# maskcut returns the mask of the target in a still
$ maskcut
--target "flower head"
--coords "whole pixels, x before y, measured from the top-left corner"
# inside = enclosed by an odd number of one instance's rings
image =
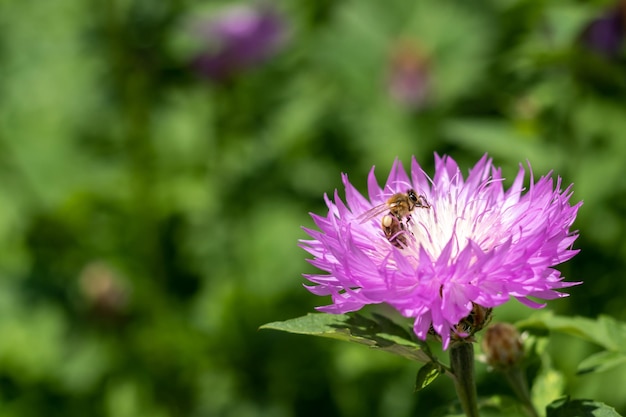
[[[311,263],[327,274],[305,275],[314,285],[306,287],[315,295],[331,295],[333,304],[317,308],[328,313],[343,313],[357,310],[368,304],[388,303],[406,317],[414,318],[414,333],[424,340],[430,331],[439,334],[446,349],[452,336],[463,336],[468,319],[478,305],[486,310],[504,303],[512,297],[533,308],[544,307],[529,297],[547,300],[567,296],[557,290],[579,283],[565,282],[554,266],[573,257],[579,251],[571,249],[578,233],[569,230],[582,203],[570,205],[571,185],[562,191],[560,178],[553,180],[550,174],[535,181],[531,175],[529,189],[524,192],[523,183],[525,171],[522,165],[509,190],[504,189],[501,172],[486,155],[478,161],[465,179],[453,158],[436,156],[435,174],[431,181],[413,157],[409,176],[399,161],[395,162],[384,187],[380,188],[372,168],[368,180],[369,199],[364,198],[343,175],[346,197],[345,204],[336,191],[333,199],[325,197],[329,210],[327,216],[311,215],[319,230],[305,229],[313,239],[301,241],[302,247],[312,255]],[[415,189],[423,204],[416,204],[410,213],[396,217],[387,202],[390,196]],[[376,216],[362,215],[381,205],[384,209]],[[384,224],[391,224],[398,233],[390,234]]]
[[[584,46],[598,53],[607,57],[614,57],[619,54],[626,37],[626,1],[620,1],[613,9],[606,12],[601,16],[593,20],[585,27],[581,36],[581,40]]]
[[[220,81],[230,78],[240,72],[264,62],[278,51],[284,42],[286,34],[286,23],[280,15],[268,6],[242,6],[230,7],[213,20],[197,22],[195,31],[197,37],[203,39],[207,45],[195,59],[193,65],[199,72],[209,78]]]

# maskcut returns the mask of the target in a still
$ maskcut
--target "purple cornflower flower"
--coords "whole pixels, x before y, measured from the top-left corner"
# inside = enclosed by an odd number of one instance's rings
[[[195,31],[198,38],[204,39],[206,46],[194,60],[193,65],[200,74],[217,81],[225,80],[242,71],[255,66],[265,61],[275,54],[283,44],[286,36],[286,23],[279,14],[268,6],[235,6],[226,10],[214,19],[206,22],[197,23]]]
[[[390,96],[398,103],[409,108],[416,110],[423,108],[426,104],[428,100],[430,92],[430,70],[428,61],[423,53],[419,49],[417,45],[409,40],[401,40],[394,45],[388,65],[387,84],[387,89]]]
[[[332,304],[317,309],[330,313],[343,313],[357,310],[368,304],[388,303],[406,317],[414,318],[414,332],[421,340],[434,330],[441,338],[446,349],[451,337],[466,336],[459,323],[470,316],[477,305],[488,309],[503,304],[512,296],[533,309],[545,306],[528,297],[548,300],[567,296],[556,290],[575,285],[579,282],[565,282],[554,266],[570,259],[579,251],[571,248],[578,234],[570,229],[582,202],[570,206],[572,187],[561,190],[561,179],[553,180],[550,173],[535,182],[531,173],[529,189],[523,193],[524,169],[522,165],[511,187],[505,192],[501,172],[485,154],[464,178],[456,162],[451,157],[435,155],[435,176],[431,181],[413,157],[410,177],[397,159],[383,189],[379,186],[372,168],[368,180],[369,200],[362,196],[343,175],[347,203],[343,203],[336,190],[333,200],[324,196],[329,210],[327,216],[311,215],[319,230],[304,229],[314,240],[302,240],[301,246],[314,257],[310,262],[328,274],[305,275],[315,285],[306,287],[315,295],[332,295]],[[407,218],[401,218],[402,239],[390,237],[381,226],[381,219],[392,214],[382,213],[364,221],[363,214],[386,202],[394,193],[403,193],[413,188],[431,207],[416,206]]]
[[[603,55],[609,57],[614,57],[619,53],[626,38],[626,1],[620,1],[617,6],[603,14],[603,15],[591,21],[585,28],[581,36],[581,41],[586,47]]]

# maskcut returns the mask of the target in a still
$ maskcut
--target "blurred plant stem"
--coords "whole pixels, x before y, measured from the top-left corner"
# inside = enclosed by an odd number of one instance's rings
[[[456,392],[464,412],[467,417],[479,417],[477,402],[477,397],[474,373],[474,351],[472,342],[460,341],[452,344],[450,348],[450,364],[454,378]]]
[[[502,372],[506,379],[518,398],[522,403],[527,413],[531,417],[539,417],[539,416],[532,402],[523,370],[518,366],[513,367]]]
[[[154,41],[147,32],[142,35],[147,37],[144,43],[139,43],[134,37],[139,28],[133,27],[131,18],[123,13],[122,1],[101,2],[101,23],[106,35],[106,44],[108,48],[108,56],[112,70],[110,81],[120,110],[120,130],[124,140],[124,153],[128,178],[127,188],[129,192],[135,222],[126,231],[129,239],[148,242],[135,246],[133,255],[145,268],[143,275],[153,282],[164,282],[166,279],[159,233],[160,219],[154,208],[158,206],[157,198],[158,166],[151,121],[153,105],[159,102],[160,91],[154,87],[158,82],[158,67],[154,55]]]

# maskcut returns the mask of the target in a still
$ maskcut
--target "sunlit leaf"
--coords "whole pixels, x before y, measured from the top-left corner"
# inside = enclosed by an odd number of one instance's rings
[[[581,374],[593,372],[601,372],[626,363],[626,352],[604,351],[592,355],[583,360],[579,365],[577,370],[578,374]]]
[[[582,361],[578,368],[578,373],[601,372],[626,363],[626,323],[620,322],[608,316],[599,316],[596,320],[582,317],[572,317],[556,316],[549,313],[534,316],[518,323],[519,328],[535,331],[541,331],[546,330],[559,332],[571,335],[596,344],[607,350],[594,354]]]
[[[563,375],[554,369],[549,368],[543,370],[536,378],[532,387],[531,394],[532,402],[536,408],[540,410],[543,409],[555,399],[563,395],[563,390],[565,385],[565,381]]]
[[[367,318],[357,314],[343,315],[338,315],[319,313],[311,313],[305,316],[280,322],[274,322],[263,325],[260,329],[273,329],[293,333],[310,335],[337,339],[361,344],[386,351],[415,361],[429,362],[428,348],[425,343],[411,338],[408,332],[401,327],[385,317],[376,314],[373,318]]]
[[[422,366],[416,375],[415,391],[419,391],[432,383],[443,371],[442,367],[438,364],[433,362],[429,362]]]
[[[560,332],[584,339],[597,344],[609,350],[626,350],[626,323],[620,322],[608,316],[600,316],[596,319],[580,317],[574,317],[556,316],[549,313],[535,315],[535,316],[517,323],[518,327],[522,329],[541,329]]]
[[[571,400],[568,398],[562,398],[555,401],[546,408],[547,412],[547,417],[619,417],[619,415],[614,408],[602,403],[590,400]]]

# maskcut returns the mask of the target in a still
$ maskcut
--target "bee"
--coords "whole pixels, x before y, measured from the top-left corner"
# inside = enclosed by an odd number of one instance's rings
[[[472,309],[469,315],[462,319],[457,326],[457,330],[460,330],[465,333],[472,335],[477,332],[481,330],[488,325],[492,318],[492,308],[487,308],[474,303],[472,303]]]
[[[454,327],[450,338],[454,341],[466,340],[464,341],[475,341],[474,334],[481,330],[489,324],[492,318],[492,308],[487,308],[479,305],[472,302],[472,309],[469,314],[465,317]],[[438,341],[442,338],[437,334],[432,325],[429,328],[428,334],[435,337]]]
[[[430,208],[431,206],[423,195],[418,195],[413,189],[409,189],[406,193],[397,193],[391,196],[386,202],[376,206],[359,216],[358,219],[360,223],[364,223],[369,220],[387,211],[401,222],[403,222],[410,217],[410,213],[416,208]]]
[[[468,315],[462,319],[460,321],[454,328],[455,333],[452,337],[460,340],[470,338],[476,333],[481,330],[489,324],[492,318],[492,308],[487,308],[472,302],[472,309]]]
[[[381,222],[381,226],[387,240],[395,246],[401,249],[407,246],[407,241],[406,228],[404,222],[400,221],[395,215],[387,214],[382,217]]]
[[[389,212],[383,216],[381,220],[381,226],[384,234],[388,241],[395,246],[401,249],[407,246],[407,224],[410,219],[411,212],[416,208],[430,208],[431,206],[423,195],[418,195],[413,189],[409,189],[406,193],[397,193],[393,195],[384,203],[374,207],[359,216],[358,220],[363,223],[387,211]]]

